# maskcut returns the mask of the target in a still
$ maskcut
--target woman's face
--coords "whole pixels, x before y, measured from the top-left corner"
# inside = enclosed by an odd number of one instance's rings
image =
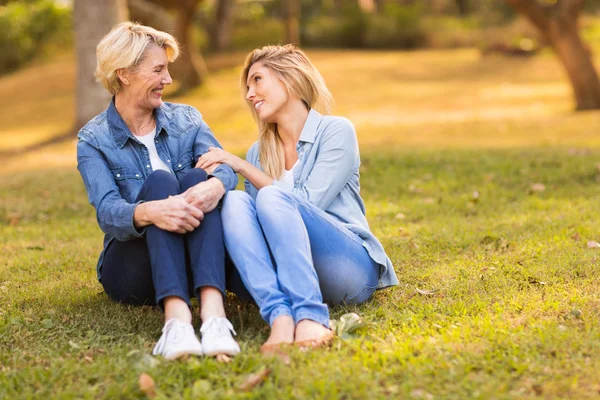
[[[289,100],[289,93],[284,83],[274,74],[268,68],[264,66],[261,61],[252,65],[249,71],[247,81],[247,93],[246,98],[254,108],[260,120],[264,123],[276,123],[278,114]]]
[[[139,107],[149,109],[154,109],[160,107],[162,103],[162,93],[165,86],[171,84],[172,80],[168,71],[168,57],[165,49],[155,45],[151,45],[145,50],[144,59],[138,66],[134,72],[127,71],[123,76],[122,82],[129,99]]]

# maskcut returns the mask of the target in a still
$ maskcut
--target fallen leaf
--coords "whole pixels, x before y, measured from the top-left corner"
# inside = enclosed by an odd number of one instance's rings
[[[476,203],[480,200],[479,199],[480,195],[478,191],[474,191],[470,200],[471,202]]]
[[[406,215],[402,213],[398,213],[397,215],[396,213],[395,219],[405,219],[406,217]]]
[[[253,389],[257,386],[264,382],[271,372],[269,368],[264,367],[255,373],[248,376],[245,381],[241,384],[239,388],[244,391],[249,391]]]
[[[587,243],[587,247],[590,248],[600,248],[600,243],[599,243],[596,241],[588,241]]]
[[[361,328],[370,325],[364,321],[358,314],[354,313],[348,313],[341,316],[339,321],[334,320],[330,320],[331,329],[335,332],[338,337],[345,338],[350,337],[350,334]]]
[[[86,355],[84,358],[84,360],[87,362],[91,362],[89,363],[93,362],[93,357],[89,356]]]
[[[544,184],[540,183],[533,183],[530,188],[531,192],[541,192],[545,191],[546,187]]]
[[[51,329],[54,325],[51,319],[45,319],[41,321],[41,325],[45,328],[47,329]]]
[[[207,393],[212,389],[212,386],[210,381],[205,379],[201,379],[196,381],[195,381],[192,388],[192,396],[195,398],[205,398]]]
[[[146,373],[142,373],[139,377],[138,382],[139,387],[142,392],[148,397],[150,398],[154,398],[156,396],[155,385],[154,381],[152,377]]]
[[[418,293],[422,295],[433,295],[439,291],[439,289],[429,290],[422,290],[417,287],[415,288],[417,292]]]
[[[13,227],[18,225],[20,220],[20,218],[18,217],[14,217],[10,219],[9,224],[9,225]]]
[[[431,197],[427,197],[423,199],[423,203],[426,204],[433,204],[435,203],[435,199]]]
[[[579,241],[581,237],[579,233],[577,232],[575,233],[570,237],[574,240],[577,241]]]
[[[432,394],[422,389],[415,389],[411,392],[411,396],[414,398],[424,399],[428,400],[432,400],[434,397]]]

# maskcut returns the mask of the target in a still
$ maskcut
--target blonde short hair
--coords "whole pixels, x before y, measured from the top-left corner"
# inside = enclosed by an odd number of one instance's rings
[[[243,95],[248,94],[247,81],[250,69],[255,64],[260,62],[284,83],[289,93],[293,93],[301,99],[308,110],[314,108],[323,114],[330,114],[333,104],[333,98],[322,76],[314,65],[302,50],[292,44],[282,45],[275,45],[265,46],[250,52],[246,58],[242,72],[240,82]],[[252,104],[248,103],[259,129],[259,142],[260,146],[259,157],[262,167],[266,174],[275,179],[279,179],[283,173],[285,160],[282,142],[275,123],[264,123],[259,119],[256,111]]]
[[[145,51],[151,44],[165,49],[170,62],[175,61],[179,54],[179,44],[172,35],[134,22],[124,22],[115,26],[98,44],[96,49],[97,67],[95,72],[96,80],[101,83],[112,95],[116,95],[122,88],[116,72],[120,69],[127,69],[136,68],[144,59]]]

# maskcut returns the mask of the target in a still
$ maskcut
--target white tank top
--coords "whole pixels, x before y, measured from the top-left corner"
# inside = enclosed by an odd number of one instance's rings
[[[145,145],[148,150],[151,166],[153,171],[158,170],[164,170],[168,172],[172,172],[170,168],[158,155],[155,143],[155,130],[145,135],[141,136],[135,136],[141,143]]]

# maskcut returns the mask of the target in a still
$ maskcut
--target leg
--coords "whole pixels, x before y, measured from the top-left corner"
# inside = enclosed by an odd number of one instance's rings
[[[293,316],[296,324],[305,318],[319,323],[325,327],[329,327],[329,314],[327,306],[323,302],[318,277],[313,266],[310,243],[306,228],[296,205],[286,193],[272,185],[261,189],[258,194],[256,202],[256,209],[257,215],[277,266],[277,278],[282,290],[289,298],[292,304]]]
[[[202,222],[198,228],[186,235],[187,247],[190,263],[194,292],[200,298],[202,309],[202,320],[212,317],[224,317],[223,297],[225,293],[225,255],[220,211],[218,208],[205,214]],[[182,192],[206,180],[207,176],[205,171],[201,169],[193,169],[185,174],[180,183]]]
[[[265,218],[271,218],[269,231],[273,230],[275,238],[282,236],[291,224],[301,226],[302,240],[308,240],[311,256],[311,263],[318,278],[318,284],[325,300],[332,303],[349,302],[359,303],[368,299],[377,286],[379,277],[379,266],[371,260],[359,237],[351,232],[331,216],[309,203],[290,193],[271,187],[263,195],[258,201],[266,205],[264,210]],[[314,322],[320,322],[311,316],[311,309],[307,311],[298,306],[296,334],[296,341],[311,340],[322,335],[322,327]],[[270,210],[277,210],[282,209],[283,218],[268,214]],[[298,243],[297,239],[293,240],[288,236],[281,241]],[[269,237],[264,223],[265,235]],[[297,255],[289,258],[299,259]],[[295,246],[297,250],[301,246]]]
[[[271,335],[267,343],[292,343],[294,326],[290,301],[289,297],[285,294],[280,286],[275,267],[258,219],[254,200],[247,193],[240,191],[230,191],[225,198],[222,210],[222,218],[226,248],[240,276],[243,283],[259,307],[261,315],[266,322],[272,327]]]
[[[201,225],[193,231],[186,234],[186,240],[193,283],[194,293],[198,295],[201,306],[201,317],[203,324],[201,329],[202,337],[202,346],[206,355],[217,355],[222,354],[235,355],[241,350],[230,334],[235,332],[230,322],[226,319],[223,300],[225,293],[225,254],[220,209],[216,209],[205,214]],[[206,180],[208,175],[201,169],[191,169],[181,180],[180,184],[182,192]]]

